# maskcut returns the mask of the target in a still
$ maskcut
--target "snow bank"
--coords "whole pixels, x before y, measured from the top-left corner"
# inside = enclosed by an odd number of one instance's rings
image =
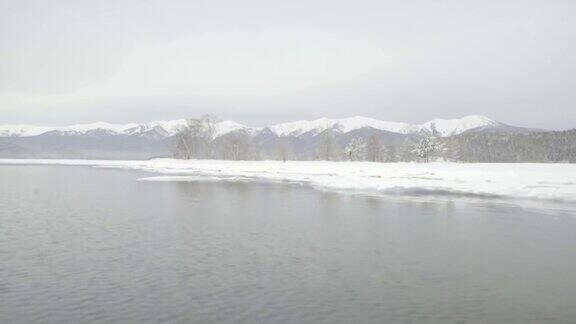
[[[532,199],[576,203],[576,164],[473,164],[439,163],[422,164],[416,163],[388,163],[305,161],[239,161],[195,160],[187,161],[168,159],[159,159],[147,161],[52,160],[0,159],[0,164],[69,165],[90,166],[104,168],[121,168],[139,170],[163,174],[160,176],[140,179],[148,181],[188,181],[209,180],[248,181],[259,180],[308,184],[317,188],[342,191],[366,192],[391,195],[430,196],[452,196]]]

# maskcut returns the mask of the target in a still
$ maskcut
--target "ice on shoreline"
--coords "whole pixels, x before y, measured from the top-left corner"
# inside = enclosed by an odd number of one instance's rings
[[[359,191],[376,192],[389,195],[444,195],[532,199],[576,203],[576,164],[512,164],[408,163],[335,162],[321,161],[256,161],[184,160],[160,159],[145,161],[62,160],[0,159],[0,165],[52,165],[89,166],[103,168],[118,168],[138,170],[162,174],[156,177],[147,177],[141,180],[152,181],[191,181],[208,180],[249,181],[256,180],[299,183],[307,184],[317,188],[341,191]]]

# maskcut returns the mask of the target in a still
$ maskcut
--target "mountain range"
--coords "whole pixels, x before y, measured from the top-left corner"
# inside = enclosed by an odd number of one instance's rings
[[[175,135],[186,123],[185,119],[142,123],[116,124],[101,122],[60,127],[24,125],[0,125],[0,157],[23,158],[35,157],[50,158],[144,159],[171,155]],[[300,158],[306,158],[317,142],[320,134],[330,129],[340,144],[344,145],[354,137],[366,137],[376,132],[385,144],[396,144],[421,131],[434,129],[443,137],[453,136],[468,132],[483,132],[530,133],[538,130],[512,126],[478,115],[472,115],[457,119],[434,119],[422,124],[414,124],[386,121],[358,116],[340,119],[322,118],[314,120],[304,120],[284,123],[263,127],[251,127],[230,120],[220,121],[215,124],[215,138],[222,139],[240,133],[248,134],[267,158],[273,153],[278,137],[288,138]]]

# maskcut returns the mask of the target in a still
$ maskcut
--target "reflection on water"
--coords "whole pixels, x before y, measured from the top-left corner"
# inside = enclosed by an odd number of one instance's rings
[[[139,173],[78,167],[1,166],[0,174],[0,322],[217,322],[240,323],[269,322],[345,323],[420,322],[567,322],[576,318],[574,303],[576,299],[576,219],[572,215],[526,209],[511,205],[456,201],[439,203],[402,201],[322,192],[295,185],[232,183],[138,182]]]

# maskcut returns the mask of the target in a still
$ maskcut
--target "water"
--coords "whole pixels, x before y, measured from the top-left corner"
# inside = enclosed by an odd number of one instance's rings
[[[367,323],[400,322],[444,323],[459,322],[575,322],[576,314],[576,217],[568,213],[525,209],[512,205],[463,202],[424,203],[328,193],[294,185],[233,183],[163,183],[134,181],[144,173],[76,167],[38,166],[0,166],[0,323],[124,322],[217,323]]]

